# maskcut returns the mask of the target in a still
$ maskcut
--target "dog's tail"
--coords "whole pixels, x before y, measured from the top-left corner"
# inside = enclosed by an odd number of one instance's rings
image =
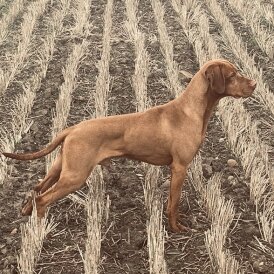
[[[55,149],[57,148],[57,146],[61,144],[64,140],[71,130],[71,128],[67,128],[56,136],[51,143],[49,143],[46,147],[39,151],[31,153],[19,153],[21,154],[13,153],[9,153],[3,152],[2,154],[7,157],[10,158],[20,160],[32,160],[40,158],[50,153]]]

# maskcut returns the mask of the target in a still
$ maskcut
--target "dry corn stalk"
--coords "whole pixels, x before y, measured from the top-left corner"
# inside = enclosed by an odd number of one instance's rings
[[[218,274],[242,273],[240,265],[230,253],[229,251],[224,248],[226,238],[231,224],[235,215],[235,211],[231,200],[226,201],[221,193],[220,186],[221,175],[217,174],[211,177],[211,179],[207,182],[207,186],[205,188],[205,181],[202,174],[201,161],[200,155],[198,154],[192,163],[188,175],[194,187],[199,193],[207,210],[206,210],[212,224],[210,229],[205,234],[205,243],[210,259],[212,266]]]
[[[9,68],[6,70],[0,70],[0,94],[5,93],[9,85],[14,78],[16,74],[17,74],[22,70],[24,66],[24,62],[29,53],[30,44],[33,30],[38,18],[44,13],[46,5],[49,0],[39,0],[32,3],[28,8],[28,12],[24,16],[21,30],[21,34],[19,42],[16,53],[9,57]]]
[[[149,103],[147,96],[147,80],[149,72],[149,59],[148,54],[145,48],[145,35],[139,31],[138,26],[138,21],[136,13],[137,13],[138,1],[127,0],[126,3],[127,16],[127,20],[125,24],[126,29],[130,39],[134,45],[136,59],[135,60],[135,70],[133,78],[132,76],[133,88],[135,93],[137,104],[137,110],[142,112],[146,109]]]
[[[165,23],[164,18],[165,10],[164,8],[159,1],[160,0],[151,0],[151,4],[153,9],[156,22],[158,30],[161,47],[162,52],[165,58],[166,64],[166,73],[169,81],[169,85],[167,85],[170,89],[173,96],[177,97],[182,91],[182,87],[179,80],[178,73],[178,65],[175,60],[174,62],[173,44],[168,34]]]
[[[8,12],[1,18],[0,23],[1,28],[0,29],[0,46],[6,38],[9,32],[9,27],[13,22],[23,7],[24,1],[25,0],[15,0],[11,5]]]
[[[267,3],[261,0],[256,0],[255,3],[255,10],[260,13],[261,17],[268,21],[268,23],[274,26],[274,20],[273,5],[271,3]],[[274,3],[273,0],[272,3]]]
[[[48,221],[47,218],[47,214],[43,219],[37,217],[37,213],[35,203],[34,204],[33,212],[27,223],[21,225],[21,234],[22,240],[21,249],[17,258],[18,266],[19,273],[23,274],[27,274],[34,273],[35,267],[37,262],[39,258],[43,243],[43,241],[49,232],[50,232],[56,228],[57,224],[54,224],[52,220]]]
[[[68,13],[68,9],[70,2],[70,0],[63,0],[61,1],[60,1],[58,9],[57,8],[49,19],[48,18],[49,31],[45,39],[44,40],[42,45],[38,51],[38,57],[41,68],[43,75],[43,77],[46,77],[47,68],[50,61],[53,57],[54,48],[55,44],[55,40],[58,35],[60,35],[63,30],[63,20],[67,13]]]
[[[28,119],[28,115],[30,114],[36,94],[34,93],[40,88],[41,82],[41,78],[35,74],[30,80],[23,88],[24,92],[17,97],[14,103],[14,106],[11,111],[11,122],[9,128],[2,128],[0,131],[1,140],[0,143],[0,149],[3,151],[13,151],[16,143],[18,143],[21,139],[23,134],[28,131],[32,123],[32,121]],[[0,161],[0,184],[3,184],[4,180],[11,169],[11,165],[9,168],[7,165],[7,158],[1,156]]]
[[[110,201],[107,196],[107,200],[105,204],[105,187],[101,167],[96,167],[91,176],[91,180],[89,184],[89,192],[86,207],[88,213],[87,220],[87,236],[85,253],[83,258],[85,273],[98,273],[100,264],[101,236],[103,213],[105,210],[106,221],[108,216]],[[95,101],[95,117],[99,117],[106,116],[108,107],[107,98],[109,91],[109,70],[110,52],[111,46],[110,42],[112,22],[113,0],[108,0],[105,10],[104,19],[103,52],[102,50],[101,59],[98,65],[99,74],[97,78],[94,97]]]
[[[103,48],[101,56],[101,60],[99,62],[97,66],[98,68],[99,74],[96,81],[96,85],[94,97],[95,101],[95,117],[103,117],[107,115],[107,111],[108,107],[107,97],[109,90],[110,81],[109,68],[110,56],[111,42],[110,40],[111,36],[112,22],[112,18],[113,0],[108,0],[104,16],[104,26],[105,24],[103,38],[102,44],[103,42]]]
[[[87,181],[88,186],[89,190],[86,201],[87,219],[87,237],[85,249],[85,253],[83,257],[85,273],[91,273],[95,274],[99,272],[100,258],[101,242],[101,238],[102,224],[105,216],[105,222],[108,219],[110,200],[105,198],[105,184],[104,184],[102,171],[100,167],[96,167]]]
[[[0,146],[3,151],[13,151],[15,144],[20,141],[22,134],[27,132],[32,123],[31,120],[28,120],[28,116],[31,110],[35,96],[36,91],[40,89],[41,83],[41,79],[46,76],[46,73],[49,61],[51,60],[53,53],[54,44],[54,40],[59,33],[60,32],[54,31],[49,33],[45,40],[40,52],[38,56],[38,61],[39,73],[35,73],[33,77],[25,84],[23,88],[25,92],[21,95],[18,96],[15,100],[14,106],[11,111],[12,119],[11,125],[11,129],[7,129],[5,128],[1,129],[1,141]],[[56,24],[60,24],[64,18],[66,9],[64,4],[62,4],[60,9],[55,12],[53,16],[53,20],[49,22],[53,29]],[[7,166],[7,158],[1,157],[0,161],[1,165],[0,172],[0,184],[2,184],[7,175],[11,170],[12,165]],[[59,25],[57,29],[55,29],[61,31],[61,27]],[[64,2],[70,0],[62,0]]]
[[[148,245],[149,249],[149,258],[150,274],[164,274],[168,273],[167,266],[164,257],[165,248],[164,246],[165,238],[164,240],[165,234],[165,229],[162,224],[162,220],[163,202],[160,195],[155,195],[155,199],[151,205],[149,219],[147,222]]]
[[[76,22],[74,27],[72,30],[74,35],[87,37],[87,36],[89,33],[90,24],[89,21],[91,4],[91,0],[77,0],[75,4],[76,5],[76,9],[75,7],[73,14],[75,22]]]
[[[258,99],[260,105],[268,110],[274,120],[274,107],[273,109],[274,101],[274,94],[270,91],[268,86],[264,82],[262,74],[262,70],[257,69],[255,62],[253,57],[250,57],[246,49],[246,48],[241,39],[235,32],[232,24],[229,19],[223,11],[220,6],[216,0],[210,0],[206,2],[211,12],[215,18],[217,22],[221,25],[223,32],[225,40],[229,43],[231,51],[234,53],[241,62],[246,73],[252,78],[256,79],[257,85],[257,92],[254,93],[255,98]]]
[[[238,12],[242,18],[245,25],[251,28],[253,35],[261,49],[269,56],[269,58],[273,59],[274,55],[274,45],[273,30],[274,32],[273,26],[269,26],[268,28],[262,24],[262,20],[261,15],[257,8],[254,9],[254,3],[248,2],[241,0],[229,0],[229,4],[235,8]],[[260,6],[256,5],[256,7],[262,7]]]

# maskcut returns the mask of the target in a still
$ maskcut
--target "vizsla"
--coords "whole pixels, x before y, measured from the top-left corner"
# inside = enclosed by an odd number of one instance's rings
[[[54,202],[81,188],[95,166],[113,157],[125,157],[146,162],[155,165],[169,165],[171,169],[171,181],[167,209],[167,213],[172,231],[177,232],[188,229],[182,225],[177,220],[180,197],[186,174],[187,168],[204,140],[210,115],[220,99],[227,96],[232,96],[236,98],[251,96],[256,86],[256,82],[241,75],[230,62],[223,60],[213,60],[208,62],[196,73],[187,87],[178,98],[163,105],[154,107],[142,113],[134,113],[84,121],[63,131],[46,147],[38,152],[24,154],[2,153],[7,157],[20,160],[30,160],[39,158],[52,152],[59,144],[63,145],[53,165],[44,179],[33,188],[40,194],[35,198],[38,216],[43,217],[48,206]],[[30,199],[22,209],[22,215],[30,215],[32,211],[32,200]]]

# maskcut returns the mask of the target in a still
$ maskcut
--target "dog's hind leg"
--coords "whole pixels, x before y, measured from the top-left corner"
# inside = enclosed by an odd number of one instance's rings
[[[67,149],[63,148],[62,159],[62,168],[59,179],[53,186],[43,193],[35,198],[37,213],[38,217],[43,217],[46,211],[47,207],[56,201],[63,198],[69,194],[80,189],[85,183],[93,168],[99,161],[96,161],[97,150],[92,151],[91,148],[86,146],[86,144],[82,144],[78,141],[77,146],[71,144],[67,144]],[[32,211],[32,207],[28,203],[22,210],[22,215],[30,215]]]
[[[37,196],[35,200],[36,200],[37,214],[39,217],[43,217],[46,211],[46,208],[53,203],[80,189],[85,183],[90,173],[91,172],[84,172],[86,173],[72,171],[70,172],[66,172],[65,174],[61,172],[60,178],[59,179],[53,187],[49,189],[41,195]]]
[[[61,151],[60,151],[53,164],[48,173],[45,177],[44,179],[34,186],[33,190],[37,193],[41,194],[48,190],[48,189],[56,183],[59,179],[62,168],[62,156]],[[22,213],[28,215],[27,211],[31,213],[32,209],[32,203],[33,197],[36,194],[32,193],[32,195],[28,197],[27,198],[23,203],[23,208]]]
[[[61,171],[62,169],[62,152],[60,151],[53,164],[48,173],[43,180],[36,185],[35,185],[33,189],[38,193],[38,192],[43,193],[56,183],[59,180]]]

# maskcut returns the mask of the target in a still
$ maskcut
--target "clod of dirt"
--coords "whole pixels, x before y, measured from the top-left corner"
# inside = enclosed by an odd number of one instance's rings
[[[39,125],[36,123],[35,122],[32,126],[32,130],[31,128],[32,132],[36,132],[34,133],[39,132]]]
[[[159,43],[156,39],[156,41],[151,42],[150,47],[156,49],[159,47]]]
[[[230,175],[227,179],[229,183],[233,188],[234,190],[242,187],[242,185],[234,176]],[[244,190],[243,190],[244,192],[246,191]]]
[[[48,111],[47,109],[42,109],[38,111],[37,110],[38,115],[44,116],[45,115],[49,112]]]
[[[264,257],[260,257],[260,258],[255,261],[254,260],[253,267],[256,272],[263,273],[267,273],[268,271],[268,267],[265,261],[265,258]]]
[[[15,256],[7,256],[5,260],[4,261],[4,268],[6,268],[11,265],[13,265],[17,263],[17,260]]]
[[[52,95],[52,90],[50,88],[46,88],[48,89],[45,89],[44,93],[44,97],[46,98],[50,98]]]
[[[250,224],[246,226],[245,230],[246,234],[254,236],[260,236],[260,232],[258,228],[253,225],[255,224]]]
[[[203,176],[207,179],[209,179],[213,173],[213,169],[211,165],[205,164],[202,165]]]
[[[6,243],[7,245],[11,245],[13,241],[12,237],[6,237]]]
[[[230,167],[237,167],[238,165],[237,161],[233,159],[229,159],[227,162],[227,165]]]
[[[11,232],[10,234],[13,235],[17,233],[18,231],[17,227],[16,229],[15,227]]]
[[[3,274],[12,274],[15,272],[9,269],[4,269],[2,273]]]
[[[0,252],[4,255],[7,253],[7,248],[5,247],[3,248],[2,248]]]
[[[147,246],[147,238],[145,238],[143,239],[138,242],[137,242],[136,246],[139,250]]]

